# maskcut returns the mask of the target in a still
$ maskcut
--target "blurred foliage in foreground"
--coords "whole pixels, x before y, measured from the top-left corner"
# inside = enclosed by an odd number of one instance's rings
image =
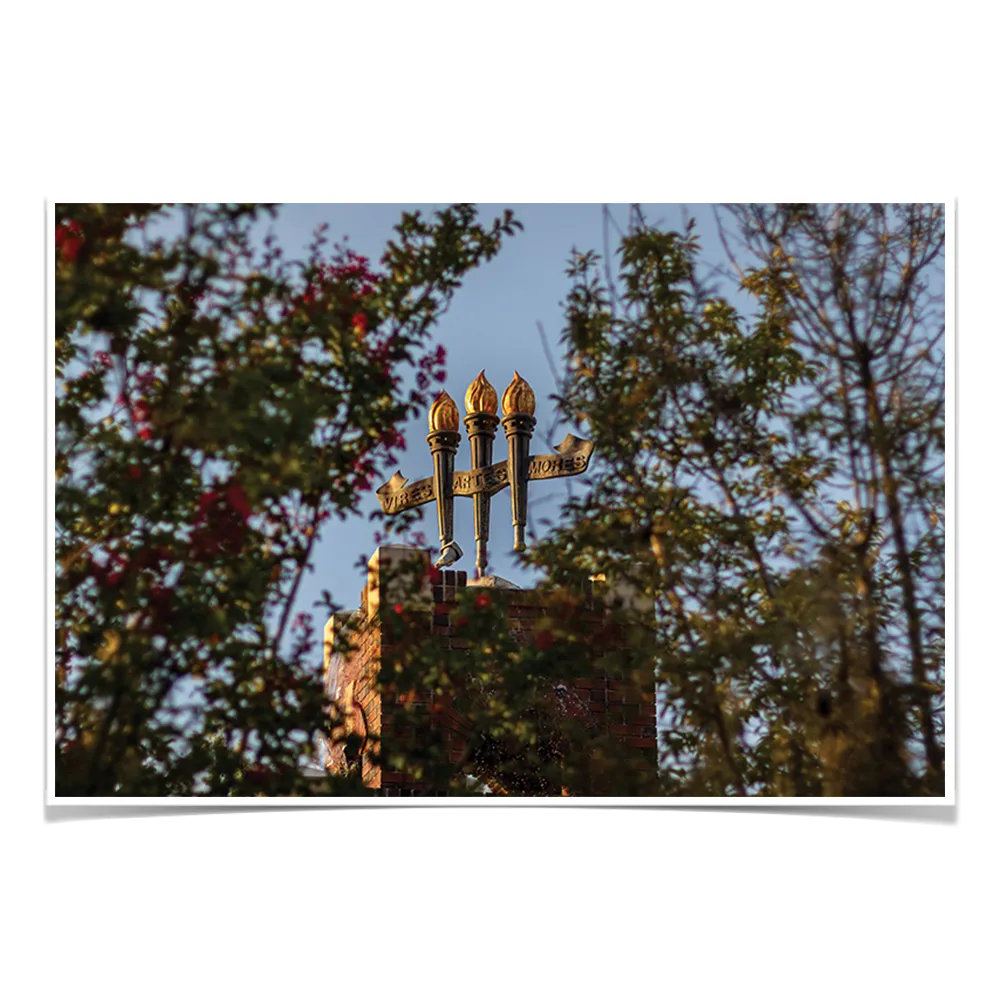
[[[505,786],[540,793],[595,791],[589,776],[601,761],[601,793],[692,795],[938,795],[944,790],[944,215],[942,205],[728,206],[719,225],[741,286],[729,299],[705,279],[695,231],[663,232],[635,210],[615,254],[573,253],[563,339],[565,368],[556,400],[561,416],[597,444],[585,491],[526,555],[566,611],[529,643],[514,642],[502,624],[502,603],[469,594],[458,614],[468,639],[462,687],[479,678],[481,691],[466,707],[478,743],[505,745]],[[304,780],[299,764],[328,722],[308,621],[288,618],[324,517],[348,515],[392,459],[400,421],[420,408],[444,358],[425,347],[430,329],[466,271],[494,254],[516,225],[508,216],[484,230],[461,205],[429,222],[406,216],[377,271],[341,247],[291,267],[271,242],[257,261],[248,232],[257,210],[241,206],[183,209],[181,236],[155,238],[150,207],[62,206],[57,219],[57,791],[61,794],[324,794],[359,791],[356,774]],[[632,639],[619,671],[653,667],[659,681],[660,774],[640,780],[623,765],[621,750],[566,719],[559,740],[540,705],[565,675],[586,676],[610,655],[573,628],[573,596],[588,576],[600,573],[650,599],[655,611],[641,620],[615,614]],[[401,689],[454,687],[454,667],[414,632],[386,664],[382,681]],[[474,762],[458,775],[426,740],[384,745],[385,760],[424,773],[452,792],[483,790]],[[417,366],[418,390],[404,396],[398,371]],[[406,637],[405,615],[390,624]]]
[[[429,350],[430,333],[466,273],[494,254],[519,225],[509,215],[483,228],[470,206],[455,206],[428,219],[405,215],[378,266],[318,234],[306,261],[290,262],[260,224],[267,211],[250,205],[179,206],[79,204],[57,206],[55,235],[56,493],[56,790],[59,795],[324,794],[337,782],[304,778],[301,763],[313,754],[315,735],[328,725],[315,626],[310,616],[291,614],[324,520],[355,514],[359,498],[396,459],[402,420],[426,407],[431,382],[444,379],[444,349]],[[402,376],[416,368],[416,389],[406,392]]]

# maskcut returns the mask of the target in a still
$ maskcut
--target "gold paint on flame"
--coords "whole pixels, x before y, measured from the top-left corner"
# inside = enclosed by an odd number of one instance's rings
[[[505,415],[518,414],[534,415],[535,409],[535,395],[528,382],[519,375],[515,369],[513,379],[503,394],[502,407]]]
[[[429,412],[429,428],[431,432],[446,430],[451,431],[457,431],[459,426],[459,416],[456,404],[447,392],[442,390],[432,402]]]
[[[498,399],[496,391],[485,377],[484,369],[469,386],[465,396],[465,408],[467,414],[484,413],[496,414],[498,406]]]

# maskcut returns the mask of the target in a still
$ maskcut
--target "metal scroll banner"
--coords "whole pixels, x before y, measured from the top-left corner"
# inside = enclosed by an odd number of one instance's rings
[[[528,455],[528,447],[535,422],[535,399],[529,384],[516,373],[503,396],[503,420],[497,420],[497,394],[482,372],[468,388],[465,399],[467,415],[464,420],[472,449],[473,468],[466,471],[454,471],[454,458],[459,443],[457,406],[444,391],[433,402],[429,416],[430,433],[426,436],[434,461],[434,475],[411,483],[399,471],[375,492],[385,514],[396,514],[437,500],[441,554],[436,566],[452,565],[463,553],[453,537],[453,497],[471,497],[475,505],[476,568],[481,577],[488,562],[489,514],[491,497],[511,486],[515,551],[523,551],[527,504],[527,482],[578,475],[587,470],[594,444],[569,433],[552,454]],[[508,459],[492,463],[492,446],[497,428],[501,422],[508,442]]]

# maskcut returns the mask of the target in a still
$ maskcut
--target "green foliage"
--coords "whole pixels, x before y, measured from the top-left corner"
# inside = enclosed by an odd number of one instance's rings
[[[618,279],[609,287],[594,253],[574,255],[564,337],[568,369],[557,401],[563,414],[596,442],[595,474],[586,495],[566,505],[562,523],[528,558],[559,585],[598,571],[629,582],[656,603],[656,628],[646,649],[661,678],[662,791],[672,795],[940,795],[943,790],[943,640],[944,618],[943,474],[943,209],[939,206],[816,206],[732,207],[734,262],[742,266],[742,287],[757,303],[750,320],[698,279],[698,237],[638,225],[620,242]]]
[[[290,614],[323,521],[357,512],[358,498],[395,459],[401,421],[426,406],[430,377],[443,377],[444,351],[427,352],[431,330],[468,270],[493,256],[519,225],[509,215],[483,228],[470,206],[455,206],[430,218],[404,217],[378,268],[319,233],[304,262],[288,262],[269,234],[255,251],[254,229],[268,210],[252,206],[62,205],[56,211],[56,780],[58,795],[313,794],[330,791],[331,782],[304,780],[300,767],[328,720],[310,617]],[[410,365],[419,368],[418,389],[404,394],[401,372]]]

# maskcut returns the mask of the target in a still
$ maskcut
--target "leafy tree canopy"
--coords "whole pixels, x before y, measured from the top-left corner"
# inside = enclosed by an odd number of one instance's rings
[[[572,254],[557,408],[597,446],[586,489],[524,558],[544,574],[556,614],[525,644],[506,633],[501,597],[467,594],[459,613],[468,642],[462,680],[401,613],[385,620],[403,640],[383,671],[383,684],[460,696],[475,748],[458,769],[415,729],[379,750],[385,761],[456,792],[485,786],[518,792],[702,795],[908,795],[944,792],[944,510],[943,207],[935,205],[728,206],[719,222],[740,285],[728,297],[707,278],[694,227],[676,233],[648,224],[637,209],[614,255]],[[324,518],[348,515],[394,457],[400,421],[422,407],[445,358],[428,347],[429,332],[466,271],[493,256],[518,225],[509,214],[484,229],[470,208],[459,205],[431,219],[405,216],[378,267],[319,237],[307,262],[288,263],[271,240],[255,255],[250,232],[261,212],[253,207],[62,206],[57,226],[57,790],[62,794],[291,794],[357,790],[357,777],[304,780],[299,766],[316,733],[329,726],[305,618],[291,619],[297,588]],[[548,710],[559,680],[610,668],[627,678],[657,677],[660,772],[630,770],[623,748],[574,716]],[[575,625],[583,580],[598,574],[647,600],[643,614],[620,606],[610,620],[631,639],[625,650],[588,640]],[[404,395],[400,372],[417,366],[418,389]]]
[[[457,205],[430,218],[405,215],[377,265],[318,234],[306,261],[287,261],[271,235],[256,250],[255,227],[270,210],[249,205],[185,206],[57,205],[56,228],[56,781],[58,794],[284,794],[327,791],[329,783],[302,778],[301,763],[326,720],[310,616],[291,617],[298,589],[323,521],[357,512],[358,498],[395,459],[401,420],[425,406],[431,381],[443,378],[444,349],[430,350],[430,332],[468,271],[493,257],[519,226],[510,214],[484,227],[471,206]],[[410,366],[418,370],[416,389],[406,394],[401,377]]]

